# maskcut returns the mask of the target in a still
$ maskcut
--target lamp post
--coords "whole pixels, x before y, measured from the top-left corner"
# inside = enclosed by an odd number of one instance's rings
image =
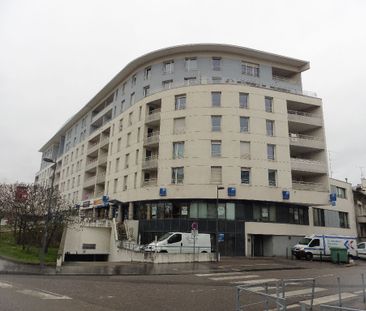
[[[216,216],[216,262],[220,261],[219,260],[219,239],[218,241],[219,235],[218,237],[219,233],[218,219],[219,207],[219,190],[221,190],[226,189],[222,186],[216,186],[216,211],[217,209]]]
[[[45,261],[45,257],[47,241],[48,233],[48,227],[50,219],[51,209],[52,199],[54,187],[55,174],[56,168],[56,162],[53,160],[49,158],[43,158],[43,161],[50,163],[52,163],[52,167],[53,171],[51,181],[51,188],[49,194],[47,206],[47,212],[44,229],[44,233],[42,239],[42,243],[40,257],[40,267],[42,271],[44,269]]]

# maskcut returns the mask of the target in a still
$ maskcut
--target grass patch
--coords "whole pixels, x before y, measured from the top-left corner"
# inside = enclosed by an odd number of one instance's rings
[[[30,247],[28,251],[27,249],[23,250],[22,246],[16,244],[13,236],[11,232],[0,232],[0,256],[12,260],[22,263],[35,264],[40,264],[39,257],[40,249],[37,247]],[[55,263],[56,261],[58,248],[49,248],[45,260],[46,264],[49,263]]]

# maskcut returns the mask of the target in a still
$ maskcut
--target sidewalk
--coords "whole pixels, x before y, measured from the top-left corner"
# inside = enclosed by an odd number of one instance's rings
[[[23,265],[0,259],[0,274],[36,274],[69,275],[163,275],[176,275],[183,274],[204,273],[249,271],[253,271],[307,269],[323,267],[326,268],[337,268],[338,266],[328,262],[294,260],[278,257],[265,258],[231,257],[223,257],[220,262],[182,263],[162,264],[119,262],[121,263],[109,262],[73,262],[65,263],[58,272],[54,267],[47,267],[42,273],[38,265]]]

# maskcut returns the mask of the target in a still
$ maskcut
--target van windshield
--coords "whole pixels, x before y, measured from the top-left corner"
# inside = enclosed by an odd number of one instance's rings
[[[301,239],[298,243],[298,244],[303,245],[308,245],[312,239],[308,238],[305,238]]]
[[[173,232],[169,232],[161,236],[158,240],[158,241],[162,241],[166,239],[173,234],[171,233]]]

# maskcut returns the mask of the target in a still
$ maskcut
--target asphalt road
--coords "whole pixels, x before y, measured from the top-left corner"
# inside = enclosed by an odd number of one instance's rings
[[[159,311],[166,310],[235,310],[235,303],[236,285],[241,284],[253,284],[257,282],[270,281],[270,293],[274,293],[275,289],[271,287],[275,285],[276,281],[285,278],[316,278],[315,310],[322,303],[336,304],[338,296],[337,277],[340,277],[343,300],[343,305],[365,309],[363,302],[361,273],[366,271],[366,262],[360,262],[354,267],[336,266],[329,263],[313,263],[306,269],[257,271],[246,271],[239,265],[227,265],[223,271],[215,270],[211,272],[174,275],[157,275],[107,276],[15,275],[5,274],[0,275],[0,311],[41,311],[45,310],[60,311],[66,310],[70,311],[143,310]],[[305,301],[308,296],[292,297],[296,293],[309,293],[309,285],[304,283],[298,284],[290,283],[287,288],[286,295],[293,310],[300,310],[297,304],[299,300]],[[259,296],[255,294],[247,294],[242,297],[241,303],[250,303],[259,301]],[[263,305],[255,305],[248,310],[263,310]]]

